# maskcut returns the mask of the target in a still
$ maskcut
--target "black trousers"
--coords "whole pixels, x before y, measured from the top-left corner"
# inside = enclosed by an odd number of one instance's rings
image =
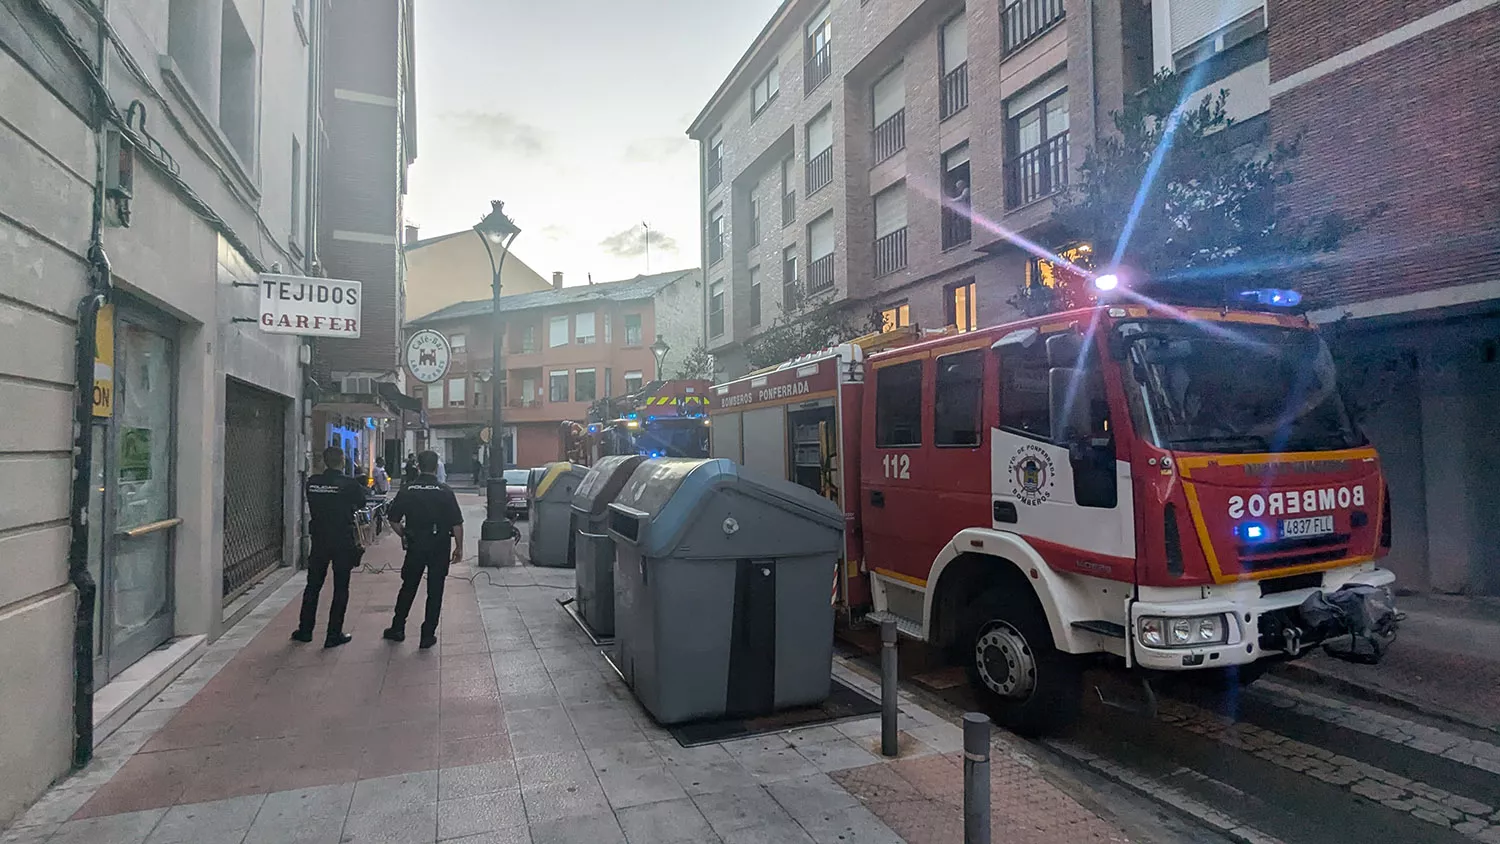
[[[392,627],[396,630],[404,632],[406,622],[424,574],[427,578],[427,598],[421,632],[424,637],[434,636],[438,626],[446,579],[449,571],[450,559],[449,554],[426,551],[419,552],[408,550],[401,572],[402,583],[395,606]]]
[[[342,633],[349,597],[350,576],[357,563],[358,556],[356,548],[339,544],[321,542],[314,539],[308,561],[308,578],[304,593],[300,617],[299,630],[310,634],[315,627],[317,611],[321,590],[331,567],[333,574],[333,595],[329,613],[328,632],[330,636]]]

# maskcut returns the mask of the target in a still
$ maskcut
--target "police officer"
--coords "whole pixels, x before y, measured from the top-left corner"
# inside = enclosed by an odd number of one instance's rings
[[[421,631],[420,647],[424,649],[434,646],[446,578],[450,564],[462,560],[463,536],[463,520],[456,497],[450,488],[438,480],[439,457],[434,451],[425,451],[418,455],[419,477],[415,483],[402,488],[389,508],[386,517],[405,542],[406,554],[401,574],[402,584],[396,602],[392,625],[382,633],[384,638],[396,642],[404,641],[406,620],[424,573],[427,577],[427,601]]]
[[[350,575],[359,558],[354,514],[366,506],[365,488],[342,472],[346,456],[338,446],[329,446],[323,453],[325,472],[310,477],[305,488],[311,519],[311,551],[308,561],[308,578],[304,593],[299,626],[291,638],[302,643],[312,641],[320,592],[331,566],[333,573],[333,595],[324,647],[337,647],[350,641],[351,637],[343,632],[343,624],[348,602]]]

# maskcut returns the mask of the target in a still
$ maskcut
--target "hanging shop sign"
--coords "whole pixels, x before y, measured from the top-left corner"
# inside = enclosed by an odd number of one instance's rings
[[[267,333],[350,339],[358,339],[361,333],[362,284],[354,281],[271,274],[260,274],[260,329]]]
[[[110,303],[101,307],[97,314],[93,393],[93,417],[98,418],[108,418],[113,415],[114,393],[113,373],[114,361],[114,306]]]
[[[451,347],[446,337],[439,332],[429,329],[424,329],[415,333],[409,338],[406,348],[406,364],[414,378],[420,382],[430,384],[438,382],[447,374],[451,361]]]

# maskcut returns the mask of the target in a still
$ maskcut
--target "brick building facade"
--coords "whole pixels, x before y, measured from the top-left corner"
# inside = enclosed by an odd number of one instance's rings
[[[1303,152],[1285,197],[1293,212],[1333,207],[1358,211],[1383,201],[1388,210],[1364,230],[1349,239],[1327,267],[1309,273],[1303,284],[1342,365],[1346,385],[1388,469],[1395,526],[1391,563],[1405,587],[1421,591],[1500,595],[1500,547],[1492,540],[1500,521],[1500,447],[1500,171],[1500,3],[1433,0],[1311,3],[1270,1],[1270,117],[1277,137],[1301,135]]]
[[[328,8],[322,69],[316,80],[323,111],[314,186],[325,205],[311,238],[321,274],[363,283],[362,332],[358,339],[317,339],[312,342],[311,376],[315,379],[317,399],[311,421],[312,461],[321,469],[321,446],[340,445],[366,470],[381,456],[391,461],[399,456],[403,417],[400,353],[405,304],[405,269],[402,258],[407,171],[417,154],[414,66],[414,16],[411,0],[371,4],[333,4]]]
[[[1148,7],[1086,0],[1026,0],[978,3],[787,0],[691,126],[688,135],[700,142],[707,340],[729,376],[745,370],[742,345],[787,311],[788,300],[883,312],[889,322],[933,328],[993,324],[1015,315],[1010,300],[1024,282],[1031,254],[1013,242],[1014,235],[1045,242],[1052,194],[1066,186],[1070,162],[1080,161],[1102,119],[1150,73]]]
[[[502,300],[505,378],[503,388],[505,465],[529,468],[561,459],[560,422],[586,420],[590,403],[601,397],[627,395],[658,376],[650,347],[659,335],[670,347],[664,370],[669,376],[701,340],[702,275],[696,270],[681,270],[614,282],[563,288],[561,273],[554,274],[554,289],[505,296]],[[483,456],[480,432],[490,425],[494,384],[492,354],[492,301],[488,299],[458,303],[408,322],[407,333],[430,328],[444,334],[454,352],[445,379],[429,385],[411,381],[411,395],[425,407],[426,427],[410,437],[410,449],[431,448],[439,452],[454,480],[464,480],[472,473],[475,456]]]

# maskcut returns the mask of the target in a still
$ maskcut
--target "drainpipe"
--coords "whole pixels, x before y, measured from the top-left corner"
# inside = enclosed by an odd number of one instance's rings
[[[69,581],[77,591],[74,622],[73,661],[74,769],[83,768],[92,759],[94,734],[93,713],[95,614],[98,587],[89,570],[89,506],[94,454],[92,446],[94,364],[97,354],[97,320],[111,288],[111,267],[102,242],[107,156],[106,105],[96,91],[94,117],[96,128],[96,180],[91,211],[91,236],[87,256],[88,293],[79,302],[75,346],[75,399],[73,429],[73,470],[70,508]],[[104,27],[96,24],[99,90],[107,90],[107,37]],[[98,0],[100,17],[107,15],[107,0]]]

